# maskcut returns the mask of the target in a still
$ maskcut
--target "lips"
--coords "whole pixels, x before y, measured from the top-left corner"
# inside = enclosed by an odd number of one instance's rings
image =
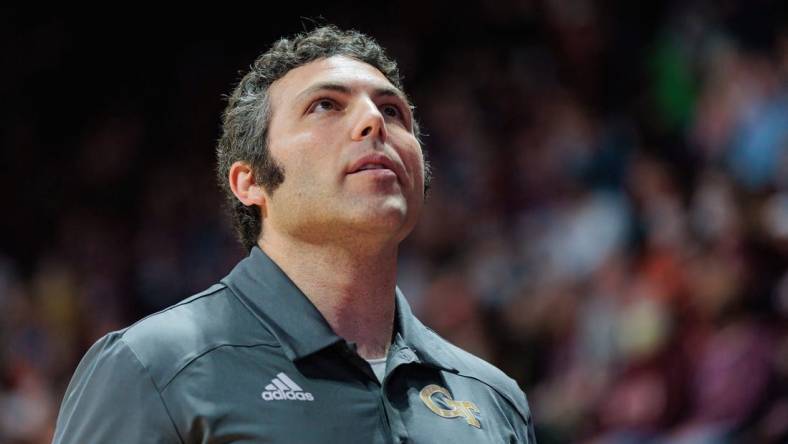
[[[385,165],[373,163],[369,163],[364,165],[357,171],[361,171],[375,169],[383,169],[387,167],[383,166]]]
[[[362,171],[373,170],[390,170],[400,177],[396,163],[386,156],[379,153],[373,153],[361,157],[353,162],[349,167],[346,174],[351,174],[358,173]]]

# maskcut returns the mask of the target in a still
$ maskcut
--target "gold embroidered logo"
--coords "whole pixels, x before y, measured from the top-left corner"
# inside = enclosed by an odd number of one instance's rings
[[[431,411],[440,416],[446,418],[452,418],[463,417],[469,425],[477,428],[481,428],[481,424],[475,415],[480,413],[479,409],[473,402],[467,401],[460,401],[454,400],[448,390],[437,385],[432,384],[423,388],[420,392],[420,398]]]

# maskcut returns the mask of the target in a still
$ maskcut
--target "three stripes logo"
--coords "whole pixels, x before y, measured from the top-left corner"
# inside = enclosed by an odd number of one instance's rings
[[[315,401],[311,393],[305,391],[283,372],[279,372],[269,385],[267,385],[261,395],[265,401],[284,400]]]

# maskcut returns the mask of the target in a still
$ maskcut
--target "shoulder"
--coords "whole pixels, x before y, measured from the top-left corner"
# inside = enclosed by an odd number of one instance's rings
[[[162,389],[184,368],[195,360],[220,347],[233,346],[241,346],[245,347],[263,344],[276,345],[275,339],[246,308],[224,284],[216,284],[209,288],[159,312],[150,315],[122,330],[110,333],[95,345],[103,344],[103,349],[109,352],[115,347],[127,347],[142,366],[146,368],[157,387]]]
[[[152,383],[149,373],[130,347],[121,338],[121,332],[113,332],[100,339],[87,353],[80,363],[65,392],[57,419],[53,439],[54,443],[116,442],[182,442],[157,389]]]
[[[455,369],[458,375],[478,381],[486,385],[495,391],[503,398],[508,401],[526,422],[530,422],[531,414],[525,394],[516,381],[492,364],[456,346],[443,338],[429,328],[424,327],[430,340],[446,365]]]

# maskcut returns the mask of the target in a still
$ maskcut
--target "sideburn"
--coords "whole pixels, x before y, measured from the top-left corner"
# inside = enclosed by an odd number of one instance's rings
[[[265,189],[270,195],[284,182],[285,176],[285,172],[284,167],[280,164],[269,154],[263,163],[255,172],[258,181]]]

